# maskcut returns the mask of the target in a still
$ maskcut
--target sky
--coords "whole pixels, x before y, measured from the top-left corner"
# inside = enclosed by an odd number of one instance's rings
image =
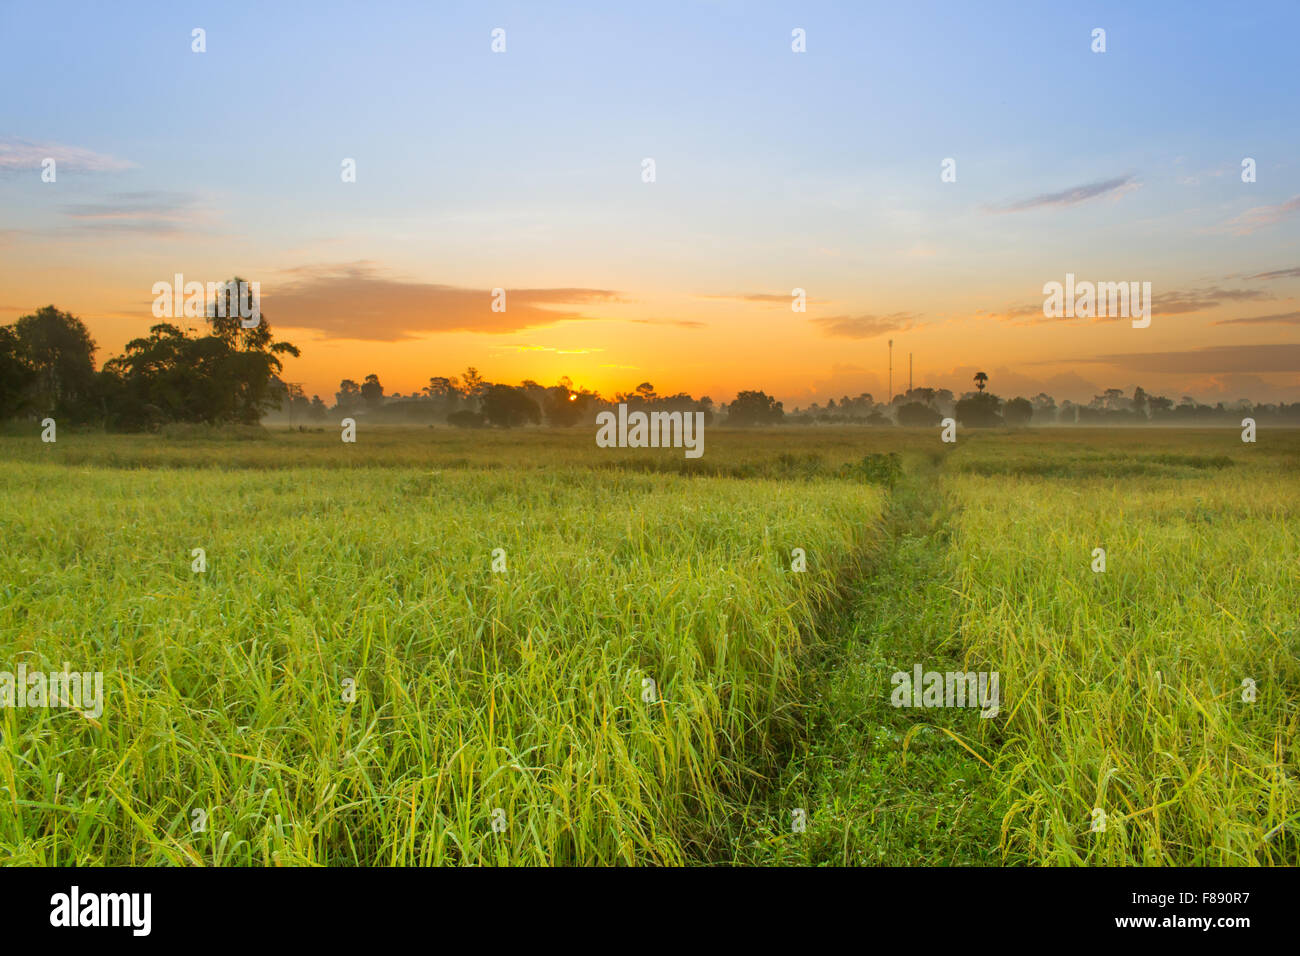
[[[982,369],[994,393],[1085,401],[1109,386],[1212,401],[1300,401],[1300,76],[1294,65],[1300,3],[616,3],[156,3],[47,5],[0,1],[0,324],[51,303],[84,319],[106,360],[153,326],[154,283],[243,278],[261,283],[263,313],[275,333],[301,347],[283,377],[330,401],[341,379],[377,373],[388,391],[406,394],[472,365],[491,382],[571,380],[609,395],[649,380],[661,394],[684,391],[728,402],[739,389],[761,388],[793,406],[865,392],[886,400],[892,339],[894,393],[906,386],[910,355],[915,383],[965,392]],[[1080,281],[1152,283],[1152,322],[1044,317],[1044,285],[1070,273]],[[493,312],[493,289],[505,289],[505,312]],[[55,159],[55,181],[42,181],[43,159]],[[806,312],[792,310],[793,289],[804,289]],[[1254,159],[1255,182],[1243,182],[1244,159]]]

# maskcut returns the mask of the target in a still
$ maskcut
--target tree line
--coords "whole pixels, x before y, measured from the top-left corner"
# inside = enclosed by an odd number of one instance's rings
[[[299,349],[287,342],[276,341],[265,317],[253,328],[244,328],[237,312],[210,308],[202,328],[187,328],[167,321],[153,325],[146,336],[128,341],[122,353],[95,367],[96,344],[82,320],[50,304],[0,329],[0,419],[52,416],[61,421],[127,431],[152,429],[171,422],[257,425],[265,414],[280,404],[285,392],[279,377],[283,355],[299,356]]]
[[[682,393],[660,395],[649,381],[610,397],[575,385],[565,376],[549,387],[528,379],[517,385],[489,382],[472,366],[458,376],[432,376],[419,392],[387,394],[377,374],[342,381],[331,405],[282,378],[282,356],[299,356],[298,347],[276,339],[264,314],[253,328],[245,328],[235,310],[208,309],[201,328],[188,328],[168,321],[156,324],[97,369],[93,357],[98,348],[81,319],[50,305],[0,328],[0,420],[45,418],[124,431],[153,430],[170,423],[257,425],[264,420],[302,425],[335,417],[363,418],[374,423],[445,424],[464,428],[593,425],[598,413],[625,402],[631,410],[703,412],[707,423],[733,426],[847,424],[929,427],[950,416],[966,427],[1025,426],[1031,424],[1237,424],[1247,415],[1261,423],[1300,425],[1300,403],[1256,404],[1246,401],[1206,406],[1185,395],[1180,402],[1136,388],[1132,395],[1110,388],[1087,404],[1057,403],[1045,393],[1005,400],[985,390],[990,377],[981,371],[974,378],[974,390],[958,396],[948,389],[912,388],[881,404],[867,393],[786,411],[782,402],[760,390],[741,390],[730,404]],[[223,287],[238,288],[238,276]]]

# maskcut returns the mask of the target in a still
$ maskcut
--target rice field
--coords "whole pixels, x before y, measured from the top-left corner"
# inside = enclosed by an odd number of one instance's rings
[[[0,707],[0,859],[31,865],[616,865],[765,864],[1294,865],[1300,857],[1295,741],[1300,680],[1300,529],[1296,500],[1300,432],[1266,432],[1246,446],[1234,430],[965,432],[954,447],[927,429],[789,428],[708,432],[704,458],[686,461],[679,450],[596,449],[588,431],[375,428],[347,446],[334,430],[123,435],[63,432],[54,446],[17,433],[0,440],[0,670],[103,672],[102,714],[50,707]],[[890,676],[917,666],[999,673],[1000,709],[893,707]]]

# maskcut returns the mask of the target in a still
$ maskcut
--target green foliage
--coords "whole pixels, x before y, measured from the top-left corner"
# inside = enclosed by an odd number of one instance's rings
[[[0,330],[0,419],[22,414],[53,415],[68,424],[91,422],[122,430],[154,429],[168,422],[257,424],[264,413],[280,402],[285,389],[276,377],[282,368],[280,356],[299,354],[292,344],[275,341],[264,315],[255,327],[244,329],[235,302],[226,315],[219,315],[214,303],[208,316],[209,334],[196,336],[171,323],[154,324],[148,337],[134,339],[96,374],[93,357],[96,347],[82,321],[49,305]],[[239,279],[222,286],[228,300]]]
[[[1300,771],[1295,750],[1300,649],[1294,599],[1300,535],[1294,484],[1300,434],[1279,429],[1246,446],[1233,430],[1036,430],[977,433],[942,447],[933,432],[861,428],[712,430],[704,459],[595,447],[588,431],[374,428],[356,445],[341,445],[336,427],[313,433],[171,426],[161,434],[114,435],[71,429],[47,446],[30,422],[0,439],[0,667],[103,669],[106,710],[96,721],[65,710],[0,709],[0,855],[16,864],[227,864],[648,863],[1267,865],[1299,860]],[[939,670],[998,670],[1001,713],[890,707],[890,674],[918,663]],[[207,549],[208,573],[190,572],[192,547]],[[791,573],[791,549],[806,549],[807,573]],[[1105,574],[1088,568],[1096,546],[1108,549]],[[194,808],[209,811],[207,832],[190,832]],[[807,809],[807,832],[790,832],[794,807]],[[1107,811],[1107,831],[1090,832],[1092,808]],[[489,570],[498,546],[510,562],[504,575]],[[1241,701],[1244,677],[1258,682],[1258,700]],[[507,833],[492,833],[493,809],[506,812]],[[656,680],[656,701],[642,701],[644,678]],[[356,680],[356,700],[342,699],[343,679]]]
[[[32,670],[74,666],[105,672],[105,712],[95,722],[65,710],[0,710],[1,853],[9,862],[35,864],[674,864],[728,858],[756,774],[771,774],[798,729],[803,645],[883,503],[875,489],[832,479],[803,483],[609,473],[579,465],[543,472],[516,458],[510,467],[326,469],[294,465],[292,447],[311,438],[276,433],[280,470],[229,470],[231,445],[213,447],[203,468],[68,468],[55,462],[17,463],[0,453],[1,528],[8,546],[0,552],[0,663],[24,658]],[[459,440],[453,430],[412,429],[400,436],[406,446]],[[788,573],[789,550],[802,544],[816,557],[807,574]],[[589,444],[568,431],[547,436],[568,457]],[[338,459],[366,451],[322,435]],[[193,547],[205,547],[208,571],[191,573]],[[208,811],[207,832],[189,830],[195,808]],[[491,572],[492,549],[505,549],[507,571]],[[495,808],[503,809],[509,829],[493,833]],[[355,680],[356,700],[344,700],[344,680]]]
[[[39,416],[50,414],[81,421],[90,413],[95,390],[95,373],[93,356],[96,346],[85,325],[79,319],[50,305],[18,319],[12,328],[12,337],[0,341],[0,375],[13,376],[2,388],[4,392],[26,396],[25,402],[10,398],[11,407],[26,407]]]
[[[857,462],[841,466],[839,473],[841,477],[854,479],[883,485],[892,488],[903,475],[902,461],[900,456],[896,451],[886,453],[870,453]]]

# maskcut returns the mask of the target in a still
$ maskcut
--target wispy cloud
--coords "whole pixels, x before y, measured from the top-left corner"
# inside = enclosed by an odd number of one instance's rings
[[[854,316],[846,315],[828,317],[814,318],[809,321],[819,327],[825,336],[858,339],[871,338],[888,332],[904,330],[913,327],[921,315],[914,312],[898,312],[882,316],[867,314]]]
[[[1300,194],[1280,204],[1252,207],[1233,219],[1224,224],[1223,229],[1236,235],[1246,235],[1268,226],[1274,225],[1300,213]]]
[[[1164,315],[1194,313],[1214,308],[1225,302],[1233,302],[1271,300],[1272,296],[1259,290],[1227,290],[1216,287],[1197,290],[1176,290],[1153,295],[1152,300],[1152,312],[1156,315]]]
[[[14,138],[0,137],[0,171],[21,172],[41,169],[45,159],[54,158],[57,172],[71,171],[78,172],[116,172],[136,167],[132,162],[84,148],[50,143],[38,143]]]
[[[790,293],[735,293],[733,294],[699,294],[695,298],[707,300],[730,301],[740,301],[761,304],[769,304],[789,306],[794,296]],[[827,300],[805,298],[807,304],[824,304]]]
[[[1129,175],[1090,183],[1051,193],[1045,193],[1025,199],[999,205],[985,206],[987,212],[998,214],[1020,212],[1047,207],[1066,207],[1075,205],[1108,195],[1117,197],[1140,187],[1135,175]]]
[[[690,320],[662,319],[631,319],[626,321],[636,324],[655,325],[666,325],[684,328],[694,329],[707,327],[706,323],[700,321]]]
[[[1300,310],[1290,312],[1259,316],[1237,318],[1218,321],[1213,324],[1217,325],[1258,324],[1300,324]]]
[[[1087,358],[1075,357],[1053,360],[1057,362],[1078,362],[1104,364],[1136,372],[1169,373],[1267,373],[1300,372],[1300,344],[1290,343],[1261,345],[1210,346],[1197,349],[1136,353],[1099,355]]]
[[[515,344],[513,345],[502,345],[490,346],[491,349],[518,353],[551,353],[565,355],[583,355],[606,351],[602,348],[564,348],[526,344]]]
[[[989,318],[1021,325],[1032,325],[1050,321],[1062,321],[1055,318],[1048,318],[1043,315],[1043,306],[1042,301],[1034,304],[1017,306],[1009,306],[999,311],[975,310],[974,316],[980,318]]]
[[[584,288],[506,289],[505,312],[494,312],[492,291],[412,281],[384,274],[371,263],[359,262],[338,266],[309,266],[288,270],[286,282],[263,282],[263,304],[269,320],[276,325],[315,330],[330,338],[388,341],[409,340],[425,333],[457,331],[497,334],[511,333],[569,321],[602,318],[572,307],[619,301],[615,291]]]
[[[212,223],[217,217],[193,194],[158,191],[147,191],[115,194],[98,201],[63,205],[62,214],[73,220],[79,230],[97,232],[120,232],[153,234],[165,237],[175,237],[193,233]]]
[[[1300,266],[1291,268],[1259,273],[1248,276],[1249,279],[1257,279],[1272,280],[1286,278],[1300,278]]]
[[[1253,301],[1270,301],[1275,297],[1259,289],[1224,289],[1216,286],[1202,289],[1174,290],[1152,295],[1152,311],[1154,315],[1166,316],[1178,314],[1191,314],[1211,309],[1226,303]],[[975,310],[974,317],[991,318],[1008,323],[1027,326],[1051,323],[1089,321],[1085,319],[1073,316],[1043,316],[1043,306],[1041,302],[1005,308],[1000,311]],[[1093,316],[1092,322],[1120,321],[1114,315]]]

